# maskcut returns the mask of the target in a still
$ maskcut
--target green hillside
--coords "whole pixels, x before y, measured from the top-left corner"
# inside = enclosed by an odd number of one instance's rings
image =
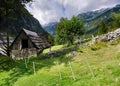
[[[4,61],[1,59],[5,57],[1,57],[0,60],[1,58],[0,63],[0,86],[119,86],[120,84],[120,47],[119,49],[120,45],[118,42],[113,42],[111,43],[100,43],[93,46],[90,46],[78,48],[76,55],[75,57],[70,58],[68,53],[64,55],[56,56],[52,56],[46,59],[40,59],[43,57],[34,57],[36,56],[31,57],[28,64],[27,63],[28,68],[25,67],[25,60],[15,61],[16,62],[11,62],[6,59]],[[71,73],[70,62],[72,67],[74,75],[75,75],[73,80],[73,78],[72,71]],[[33,64],[33,60],[35,64],[35,75],[34,73]],[[61,74],[62,81],[60,78],[60,72]]]
[[[85,25],[84,26],[85,30],[86,28],[86,33],[89,34],[95,34],[97,32],[98,28],[98,26],[101,20],[108,20],[108,23],[111,22],[112,16],[110,16],[114,13],[120,13],[120,5],[116,5],[115,7],[104,9],[93,11],[91,11],[84,13],[79,14],[78,17],[79,18],[83,20]]]

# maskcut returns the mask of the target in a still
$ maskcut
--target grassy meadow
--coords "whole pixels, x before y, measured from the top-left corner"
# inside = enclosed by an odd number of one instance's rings
[[[0,61],[0,86],[120,86],[120,44],[116,42],[112,42],[114,43],[100,43],[93,46],[83,46],[77,49],[76,54],[74,57],[70,57],[68,53],[61,55],[56,56],[52,56],[46,59],[41,59],[42,57],[38,56],[40,57],[32,56],[29,60],[27,59],[26,58],[27,67],[26,69],[25,60],[14,61],[10,61],[1,56]],[[33,67],[33,61],[35,64],[35,70]],[[57,49],[63,48],[62,47],[62,46],[57,47]],[[45,49],[44,53],[49,51]]]

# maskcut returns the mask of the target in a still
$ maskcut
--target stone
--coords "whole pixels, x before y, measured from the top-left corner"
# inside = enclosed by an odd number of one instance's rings
[[[116,29],[115,31],[109,32],[106,34],[100,35],[102,36],[97,36],[93,39],[92,40],[90,43],[90,46],[92,43],[92,45],[99,41],[106,42],[110,42],[116,40],[119,36],[120,38],[120,28]]]

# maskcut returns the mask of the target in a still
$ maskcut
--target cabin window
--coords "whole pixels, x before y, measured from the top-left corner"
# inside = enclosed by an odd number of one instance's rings
[[[23,39],[22,42],[22,49],[28,48],[28,40],[27,39]]]

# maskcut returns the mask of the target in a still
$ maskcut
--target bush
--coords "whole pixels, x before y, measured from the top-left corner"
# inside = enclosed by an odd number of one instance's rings
[[[93,51],[99,50],[101,48],[98,46],[90,46],[90,49]]]
[[[92,40],[90,39],[92,38],[88,38],[83,40],[82,39],[81,43],[86,43]]]

